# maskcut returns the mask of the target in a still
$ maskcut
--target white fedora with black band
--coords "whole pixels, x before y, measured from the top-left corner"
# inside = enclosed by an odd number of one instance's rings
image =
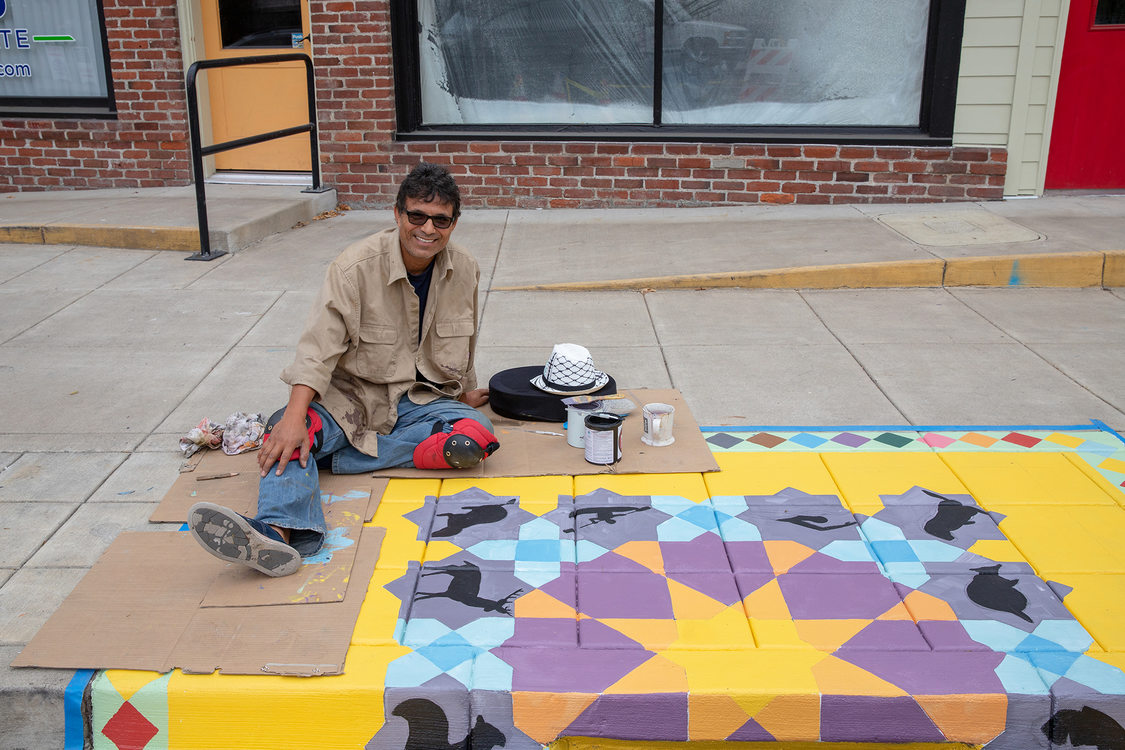
[[[596,369],[589,351],[584,346],[568,343],[555,345],[542,373],[531,379],[531,384],[539,390],[556,395],[565,396],[573,396],[590,394],[602,389],[609,380],[608,375]]]

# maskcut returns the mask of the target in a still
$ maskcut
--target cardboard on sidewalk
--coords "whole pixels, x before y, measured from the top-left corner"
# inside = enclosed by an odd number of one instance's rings
[[[257,451],[230,456],[218,451],[204,451],[193,456],[148,520],[157,523],[186,522],[188,511],[194,503],[205,501],[224,506],[244,515],[253,517],[256,512],[259,474]],[[370,493],[370,503],[364,514],[364,521],[371,521],[389,480],[385,478],[373,478],[368,475],[335,475],[326,471],[319,474],[322,501],[332,497],[341,497],[358,489],[364,489]]]
[[[483,477],[570,476],[606,473],[627,474],[698,473],[718,471],[718,466],[699,426],[679,391],[674,389],[623,389],[619,392],[635,404],[635,408],[624,420],[621,440],[622,459],[614,465],[597,465],[586,462],[584,451],[567,444],[562,423],[521,421],[497,416],[487,408],[483,410],[493,422],[500,449],[474,468],[457,470],[384,469],[374,473],[378,477],[443,478]],[[642,427],[641,408],[645,403],[665,402],[675,407],[674,424],[675,442],[668,446],[654,447],[641,442]]]
[[[128,669],[166,672],[177,667],[188,673],[269,674],[303,676],[343,674],[350,639],[377,560],[385,529],[363,526],[343,599],[315,604],[273,604],[261,606],[204,606],[224,563],[202,552],[187,532],[161,533],[123,532],[14,661],[12,667],[45,667],[75,669]]]

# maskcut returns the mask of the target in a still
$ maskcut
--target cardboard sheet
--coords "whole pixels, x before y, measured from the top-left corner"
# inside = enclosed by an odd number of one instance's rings
[[[11,665],[75,669],[130,669],[163,672],[176,668],[195,673],[311,675],[342,674],[353,629],[375,567],[385,529],[364,526],[344,599],[328,603],[260,606],[205,607],[201,605],[216,580],[218,561],[202,552],[186,532],[165,533],[123,532]]]
[[[194,503],[204,501],[215,503],[252,517],[256,511],[259,474],[256,450],[230,457],[219,451],[207,451],[193,456],[150,517],[151,522],[186,523],[188,510]],[[385,478],[373,478],[368,475],[337,475],[324,471],[319,474],[322,494],[341,496],[362,486],[370,490],[370,502],[362,520],[370,522],[389,481]],[[238,476],[225,476],[233,473]]]
[[[492,421],[501,446],[499,450],[476,467],[460,470],[387,469],[375,473],[376,477],[432,478],[437,477],[511,477],[553,475],[583,475],[603,473],[631,474],[638,473],[686,473],[718,471],[718,467],[695,419],[679,391],[674,389],[624,389],[619,392],[635,403],[636,408],[624,419],[622,437],[622,458],[617,464],[602,466],[586,462],[583,450],[569,445],[563,435],[565,431],[561,423],[519,421],[496,416],[490,410],[484,409]],[[673,445],[661,447],[647,446],[641,440],[642,427],[641,406],[654,402],[666,403],[675,407]]]

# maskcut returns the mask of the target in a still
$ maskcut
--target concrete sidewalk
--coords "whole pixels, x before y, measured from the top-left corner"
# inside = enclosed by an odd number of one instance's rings
[[[593,211],[466,211],[454,236],[481,261],[483,306],[477,366],[482,382],[499,369],[544,362],[555,342],[581,342],[622,387],[678,388],[701,425],[820,426],[1078,425],[1097,420],[1120,431],[1125,424],[1125,293],[1121,287],[1125,196],[1074,196],[986,204]],[[62,705],[74,672],[9,669],[8,664],[121,530],[165,530],[146,519],[178,474],[177,439],[204,417],[221,421],[234,411],[273,411],[287,396],[277,374],[292,356],[298,332],[327,263],[347,244],[391,224],[390,211],[346,211],[282,231],[209,263],[185,263],[186,252],[41,242],[0,244],[0,391],[5,394],[0,457],[0,747],[63,747],[65,732]],[[0,226],[38,226],[101,223],[95,201],[121,199],[118,195],[0,196]],[[185,217],[183,195],[145,196],[148,215]],[[771,289],[715,288],[723,276]],[[222,200],[238,231],[236,203]],[[927,277],[887,275],[925,268]],[[194,223],[194,202],[181,225]],[[903,288],[824,288],[891,285]]]

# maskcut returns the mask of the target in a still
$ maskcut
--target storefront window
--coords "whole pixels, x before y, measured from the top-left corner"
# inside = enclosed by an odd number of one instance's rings
[[[302,29],[300,0],[219,0],[218,5],[223,48],[290,48],[294,46],[292,40],[294,34],[300,35]]]
[[[594,125],[615,124],[703,126],[859,126],[918,127],[930,20],[930,0],[790,0],[784,3],[745,0],[418,0],[421,125],[552,124]],[[659,29],[653,16],[661,10]]]
[[[17,114],[26,111],[111,112],[112,106],[107,68],[107,58],[100,4],[94,0],[0,0],[0,112]]]

